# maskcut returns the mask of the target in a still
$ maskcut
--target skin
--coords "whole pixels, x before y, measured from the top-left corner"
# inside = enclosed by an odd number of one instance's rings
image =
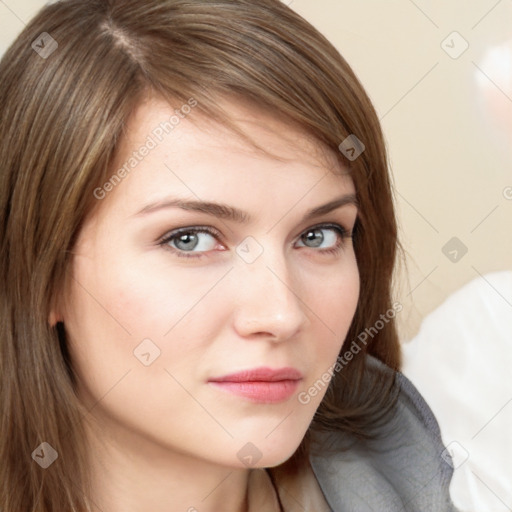
[[[300,404],[296,395],[307,390],[335,362],[355,312],[359,293],[359,278],[352,240],[327,227],[316,233],[321,245],[305,238],[310,228],[326,222],[341,225],[349,234],[356,220],[357,208],[352,203],[305,222],[301,219],[307,211],[355,191],[352,181],[330,153],[297,129],[245,104],[230,102],[225,108],[248,134],[274,156],[261,153],[226,129],[208,122],[193,111],[102,200],[83,225],[75,247],[70,281],[61,306],[52,313],[52,321],[64,321],[70,352],[79,383],[79,394],[91,412],[85,419],[90,445],[94,503],[103,512],[167,511],[245,511],[249,470],[237,454],[248,442],[255,446],[260,457],[253,467],[273,467],[287,460],[299,445],[324,394],[325,387],[307,404]],[[296,368],[304,375],[293,397],[279,403],[259,403],[216,389],[207,379],[259,366]],[[173,114],[172,106],[153,97],[140,104],[130,121],[113,171],[117,170],[159,124]],[[253,218],[247,225],[176,207],[162,207],[139,215],[139,211],[170,196],[224,203],[243,210]],[[199,232],[197,243],[161,242],[163,236],[180,227],[211,226],[219,237]],[[146,367],[133,353],[145,338],[159,348],[160,356]],[[235,250],[250,235],[249,255],[255,255],[258,246],[263,252],[249,264]],[[182,253],[202,256],[189,259],[177,256],[170,248]],[[341,245],[334,255],[320,252]]]

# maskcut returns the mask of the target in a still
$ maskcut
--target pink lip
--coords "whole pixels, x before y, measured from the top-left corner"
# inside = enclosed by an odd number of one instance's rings
[[[259,403],[276,403],[284,401],[290,398],[294,393],[300,381],[303,377],[300,371],[289,367],[274,370],[266,367],[261,367],[210,379],[208,382],[224,391],[249,399],[251,401]]]

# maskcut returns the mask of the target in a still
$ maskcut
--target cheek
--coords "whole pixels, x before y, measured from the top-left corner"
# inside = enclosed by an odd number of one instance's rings
[[[340,349],[347,333],[355,313],[359,299],[360,287],[359,273],[355,257],[352,253],[348,259],[342,263],[342,267],[339,272],[333,271],[327,276],[324,276],[323,281],[324,285],[318,289],[314,296],[315,298],[314,312],[330,334],[328,346],[335,350]]]
[[[143,265],[134,258],[114,259],[106,253],[104,258],[77,258],[74,267],[74,280],[68,303],[65,325],[71,342],[71,350],[75,355],[76,365],[84,367],[83,372],[89,374],[113,375],[141,363],[153,361],[160,369],[178,367],[185,371],[199,358],[209,339],[214,339],[220,325],[228,321],[227,296],[209,292],[220,280],[226,270],[204,269],[184,269],[178,266],[170,267],[165,264]],[[106,365],[113,371],[106,372]]]
[[[357,307],[360,290],[359,274],[355,257],[347,262],[342,271],[338,273],[332,272],[330,278],[324,280],[326,284],[321,291],[313,295],[314,300],[311,304],[312,316],[315,320],[315,332],[311,334],[315,340],[314,349],[310,355],[313,362],[311,366],[312,371],[309,375],[302,394],[298,396],[299,402],[314,408],[318,407],[327,389],[339,355],[343,346]]]
[[[185,427],[192,428],[186,414],[192,417],[190,397],[180,384],[197,380],[197,365],[206,340],[214,337],[211,319],[221,321],[210,306],[208,316],[200,299],[212,285],[212,276],[200,286],[191,286],[186,274],[177,270],[173,275],[157,267],[137,268],[129,259],[111,264],[107,257],[102,260],[83,258],[75,261],[73,284],[68,298],[65,324],[70,354],[79,383],[80,394],[88,407],[97,404],[94,410],[123,424],[134,426],[142,434],[150,428],[140,423],[140,418],[150,418],[155,426],[177,416]],[[170,424],[162,425],[162,431],[169,431]]]

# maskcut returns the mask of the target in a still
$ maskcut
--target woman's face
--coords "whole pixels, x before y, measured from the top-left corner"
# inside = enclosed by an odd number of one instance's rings
[[[357,216],[352,181],[331,155],[312,144],[302,133],[272,117],[234,102],[226,107],[251,137],[280,159],[262,154],[220,126],[206,123],[194,109],[186,116],[165,136],[157,129],[175,113],[167,103],[154,99],[141,104],[129,124],[110,184],[96,190],[99,206],[85,222],[75,247],[68,292],[56,317],[64,322],[80,392],[103,436],[123,450],[162,455],[176,453],[232,467],[277,465],[290,457],[300,443],[325,392],[325,376],[335,362],[356,309],[359,292],[359,276],[350,234]],[[126,162],[125,173],[117,172]],[[325,206],[338,202],[334,210]]]

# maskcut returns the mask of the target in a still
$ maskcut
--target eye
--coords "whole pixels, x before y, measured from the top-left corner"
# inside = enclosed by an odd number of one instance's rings
[[[311,248],[322,248],[317,252],[326,253],[335,253],[339,251],[347,238],[351,238],[351,234],[343,227],[337,224],[322,224],[324,225],[315,226],[304,232],[299,239],[303,246]]]
[[[206,253],[214,249],[220,238],[220,234],[215,230],[206,226],[197,226],[193,227],[187,227],[178,229],[167,234],[157,244],[171,251],[179,257],[188,258],[201,258]],[[323,224],[321,225],[312,227],[305,231],[298,239],[299,247],[306,247],[312,249],[322,254],[334,254],[340,251],[344,245],[344,241],[352,236],[345,228],[338,224]]]
[[[214,249],[219,236],[217,232],[208,227],[189,227],[179,229],[168,234],[158,244],[166,247],[174,252],[178,257],[200,257],[202,252],[207,252]],[[183,254],[185,253],[193,253],[191,254]]]

